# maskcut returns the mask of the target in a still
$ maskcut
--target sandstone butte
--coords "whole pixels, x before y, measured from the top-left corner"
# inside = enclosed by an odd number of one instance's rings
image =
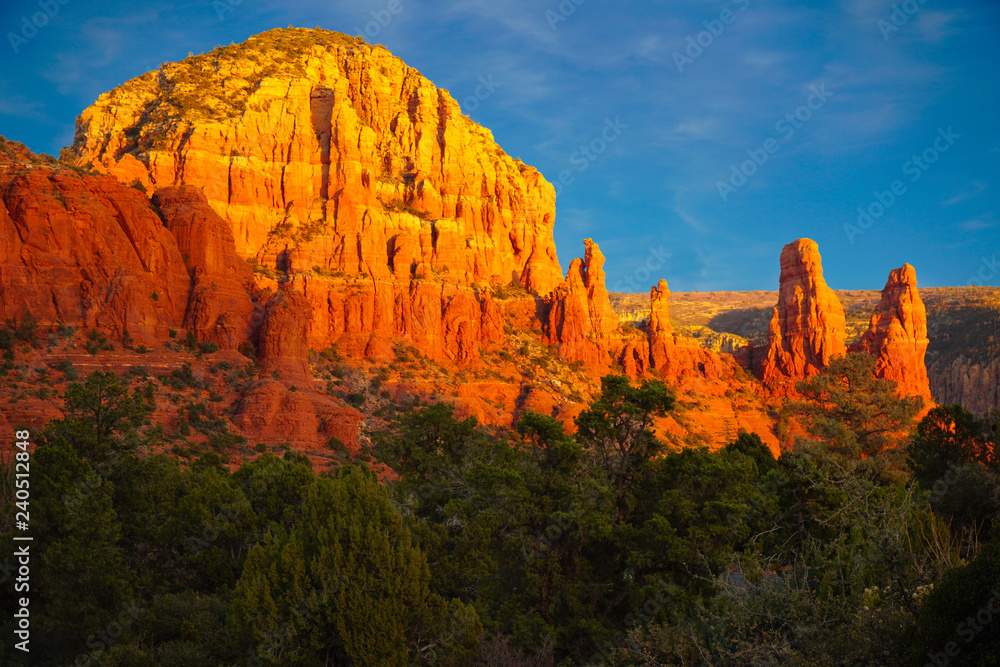
[[[732,355],[712,353],[671,330],[667,281],[651,290],[651,315],[645,328],[620,327],[605,285],[604,256],[590,238],[563,277],[552,234],[555,217],[555,190],[536,170],[506,155],[487,130],[472,122],[449,95],[381,47],[325,30],[279,29],[148,73],[104,94],[78,117],[76,138],[66,158],[106,175],[81,176],[67,167],[18,156],[0,171],[0,317],[16,320],[29,310],[41,325],[67,324],[103,331],[115,340],[156,347],[173,330],[187,331],[238,359],[237,349],[255,351],[262,378],[233,401],[233,424],[257,441],[314,445],[333,436],[356,450],[364,415],[320,390],[310,374],[309,352],[333,348],[355,366],[390,362],[409,347],[454,374],[490,370],[496,377],[482,382],[460,382],[452,399],[461,412],[504,425],[526,408],[559,417],[568,428],[602,375],[618,367],[634,378],[658,376],[710,403],[703,414],[693,410],[684,427],[671,417],[664,431],[700,428],[703,442],[719,444],[746,425],[777,447],[763,407],[727,398],[735,387],[753,396],[766,393],[746,376]],[[834,355],[845,352],[843,310],[823,281],[815,242],[802,240],[782,252],[781,295],[763,365],[764,386],[781,394],[782,381],[816,372]],[[912,305],[874,319],[868,350],[883,355],[887,377],[923,366],[915,284],[895,293]],[[509,350],[532,338],[579,368],[577,389],[551,376],[542,386],[538,368],[512,362]],[[430,379],[391,377],[394,396],[436,393]],[[3,425],[25,420],[26,412],[7,406]],[[902,332],[881,334],[899,311]]]

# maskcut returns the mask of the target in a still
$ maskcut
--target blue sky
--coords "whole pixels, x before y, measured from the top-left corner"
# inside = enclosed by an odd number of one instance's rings
[[[0,133],[50,155],[71,142],[75,116],[102,92],[153,68],[276,27],[291,25],[343,31],[386,46],[460,101],[471,118],[490,128],[505,151],[539,168],[553,184],[564,174],[557,205],[556,242],[564,269],[592,236],[607,254],[608,288],[644,290],[664,277],[675,291],[776,289],[780,248],[797,237],[813,237],[820,245],[827,281],[837,289],[880,289],[891,269],[910,262],[924,286],[1000,284],[1000,87],[1000,6],[993,0],[911,0],[899,3],[894,24],[891,0],[612,2],[608,0],[360,0],[356,1],[196,0],[178,3],[101,0],[7,0],[0,11]],[[34,34],[23,22],[47,7],[52,18]],[[880,216],[858,222],[858,207]]]

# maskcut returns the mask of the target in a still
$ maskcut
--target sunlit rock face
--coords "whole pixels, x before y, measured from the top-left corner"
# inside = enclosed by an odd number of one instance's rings
[[[818,245],[810,239],[799,239],[783,247],[780,257],[779,297],[771,318],[767,344],[757,362],[757,374],[767,387],[775,391],[793,390],[795,380],[814,375],[826,367],[831,359],[846,354],[846,322],[843,309],[835,293],[825,282]]]
[[[555,192],[538,171],[505,154],[487,130],[470,121],[451,96],[381,47],[325,30],[271,30],[240,44],[165,65],[104,94],[79,116],[72,153],[77,161],[111,173],[128,184],[135,181],[153,189],[184,184],[201,189],[212,209],[229,225],[238,256],[252,265],[262,288],[289,279],[312,305],[308,342],[316,349],[338,343],[345,352],[383,359],[391,352],[393,340],[407,340],[432,357],[462,362],[478,358],[478,342],[496,322],[484,295],[486,286],[516,284],[536,294],[547,295],[563,280],[552,235]]]

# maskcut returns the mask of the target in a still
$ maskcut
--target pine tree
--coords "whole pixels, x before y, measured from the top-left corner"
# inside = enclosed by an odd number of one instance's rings
[[[429,571],[423,554],[413,543],[407,526],[372,472],[359,468],[343,468],[334,479],[318,478],[307,493],[300,520],[288,536],[273,535],[251,551],[235,592],[234,619],[247,633],[247,645],[265,664],[302,665],[350,664],[391,667],[406,665],[408,660],[407,627],[429,601]]]
[[[842,357],[835,358],[823,372],[798,383],[797,388],[809,402],[794,404],[792,408],[804,417],[808,433],[837,451],[856,457],[872,457],[886,449],[900,444],[923,405],[921,397],[899,397],[895,380],[875,378],[875,359],[866,354],[852,353]]]

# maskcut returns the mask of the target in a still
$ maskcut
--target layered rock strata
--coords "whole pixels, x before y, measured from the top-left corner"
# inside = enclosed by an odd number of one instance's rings
[[[197,186],[231,230],[239,257],[254,263],[259,285],[294,280],[313,308],[308,343],[316,349],[338,344],[345,353],[387,360],[396,341],[404,341],[441,362],[474,363],[479,357],[480,342],[497,338],[496,311],[486,295],[490,286],[514,284],[544,297],[562,281],[553,236],[555,189],[534,169],[504,154],[488,131],[467,118],[453,98],[383,48],[325,30],[271,30],[242,43],[161,67],[103,95],[79,116],[73,151],[76,161],[155,188],[185,184]],[[602,331],[617,326],[609,312],[591,314]]]

